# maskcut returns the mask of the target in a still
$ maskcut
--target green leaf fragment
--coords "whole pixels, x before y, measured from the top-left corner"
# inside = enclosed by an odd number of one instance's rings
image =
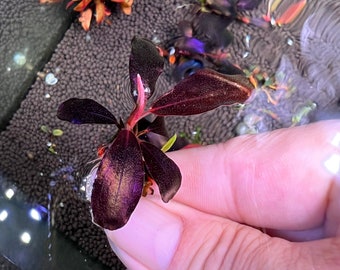
[[[42,131],[46,133],[49,133],[50,132],[50,128],[48,126],[44,125],[43,125],[40,127],[41,131]]]
[[[305,117],[311,112],[316,109],[317,105],[315,103],[311,102],[309,102],[309,103],[302,107],[297,111],[297,113],[292,116],[292,124],[295,125],[301,122],[302,118]]]
[[[52,135],[58,137],[63,135],[63,131],[60,129],[54,129],[53,128]]]
[[[169,150],[174,144],[177,138],[177,134],[174,134],[163,146],[161,149],[162,152],[166,152],[169,151]]]

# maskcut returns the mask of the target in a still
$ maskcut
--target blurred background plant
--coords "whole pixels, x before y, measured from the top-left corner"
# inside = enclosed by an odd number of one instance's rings
[[[79,20],[84,30],[88,31],[92,20],[95,19],[98,24],[102,23],[111,14],[113,7],[114,9],[113,3],[119,3],[120,7],[124,14],[129,15],[131,14],[132,8],[133,0],[72,0],[68,2],[66,7],[68,8],[72,7],[74,11],[79,12],[80,14]],[[51,3],[55,3],[63,1],[61,0],[40,0],[40,4]]]

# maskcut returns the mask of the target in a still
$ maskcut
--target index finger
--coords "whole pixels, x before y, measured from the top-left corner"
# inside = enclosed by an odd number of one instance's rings
[[[291,230],[303,230],[319,226],[323,223],[327,207],[329,193],[334,179],[339,172],[329,167],[329,162],[340,162],[340,121],[325,121],[300,127],[278,130],[269,133],[237,137],[225,143],[190,149],[169,153],[169,155],[179,166],[183,176],[182,185],[174,200],[202,211],[231,219],[235,221],[261,227]]]

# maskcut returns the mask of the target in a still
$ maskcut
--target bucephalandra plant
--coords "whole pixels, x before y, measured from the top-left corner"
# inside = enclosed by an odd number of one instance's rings
[[[170,91],[159,97],[152,103],[150,107],[146,108],[147,99],[154,94],[156,82],[163,69],[163,59],[155,45],[148,40],[135,37],[132,41],[132,48],[129,66],[131,92],[135,94],[135,107],[126,121],[117,118],[107,109],[92,99],[84,99],[72,98],[62,103],[58,109],[58,118],[76,124],[89,124],[93,123],[106,124],[114,124],[119,128],[113,141],[105,147],[97,170],[92,170],[95,175],[91,197],[91,204],[93,220],[97,225],[110,230],[114,230],[126,225],[140,198],[153,181],[158,185],[162,201],[167,202],[173,198],[180,187],[182,178],[178,166],[162,151],[153,138],[159,136],[166,136],[163,117],[170,115],[190,115],[203,113],[224,105],[229,105],[245,102],[251,94],[253,87],[247,78],[242,75],[225,75],[209,69],[202,69],[181,81]],[[153,120],[148,120],[154,114]]]

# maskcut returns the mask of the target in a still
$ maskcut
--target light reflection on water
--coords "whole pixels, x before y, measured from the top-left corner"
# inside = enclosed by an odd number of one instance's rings
[[[17,191],[14,186],[0,186],[0,253],[6,257],[21,269],[106,269],[103,265],[89,258],[85,255],[72,243],[50,226],[50,209],[46,209],[44,206],[25,203],[25,199],[24,195]]]

